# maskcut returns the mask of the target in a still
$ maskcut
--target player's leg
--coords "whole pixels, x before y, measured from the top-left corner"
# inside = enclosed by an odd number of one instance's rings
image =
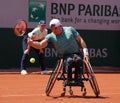
[[[21,60],[21,68],[20,66],[21,70],[21,74],[24,75],[28,74],[27,73],[26,67],[28,60],[28,54],[25,54],[24,52],[27,48],[28,44],[27,46],[27,35],[24,35],[24,37],[22,41],[23,54]]]
[[[68,56],[66,60],[67,62],[68,68],[67,72],[68,74],[67,83],[68,85],[71,80],[72,76],[72,68],[75,67],[75,79],[79,78],[78,77],[78,74],[80,70],[81,69],[79,69],[82,64],[82,58],[77,54],[72,54]]]
[[[21,74],[23,75],[27,74],[26,65],[28,61],[28,54],[23,54],[21,61]]]
[[[41,50],[33,48],[35,51],[38,57],[39,62],[40,64],[41,70],[41,74],[50,74],[50,72],[46,70],[45,59],[44,53],[42,52],[39,51]]]
[[[39,53],[39,60],[41,64],[41,74],[49,74],[51,73],[47,70],[46,69],[45,62],[45,58],[44,53]]]
[[[77,78],[81,77],[82,73],[82,69],[84,69],[82,67],[83,63],[82,58],[80,58],[74,61],[75,72],[74,70],[74,73],[75,77],[74,75],[75,81],[75,82],[79,82],[81,81]]]
[[[66,58],[67,71],[67,76],[66,85],[69,85],[72,79],[72,69],[74,65],[73,62],[73,58],[70,56]]]

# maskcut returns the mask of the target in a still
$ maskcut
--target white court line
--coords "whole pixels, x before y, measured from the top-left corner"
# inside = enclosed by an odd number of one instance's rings
[[[109,94],[114,95],[120,95],[120,93],[100,93],[106,95],[111,95]]]
[[[46,96],[46,94],[15,94],[13,95],[0,95],[0,97],[22,97],[35,96]]]

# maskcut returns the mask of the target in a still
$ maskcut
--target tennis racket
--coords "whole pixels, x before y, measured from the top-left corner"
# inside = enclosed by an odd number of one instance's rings
[[[27,24],[25,20],[19,20],[15,25],[14,27],[14,31],[15,35],[20,36],[22,36],[26,33],[27,29]]]

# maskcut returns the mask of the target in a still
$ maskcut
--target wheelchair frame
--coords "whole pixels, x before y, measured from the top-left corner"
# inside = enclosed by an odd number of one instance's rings
[[[59,62],[57,64],[53,70],[50,76],[47,84],[46,89],[45,91],[47,96],[49,96],[53,88],[56,81],[57,80],[63,80],[63,93],[61,93],[61,96],[64,96],[66,92],[66,86],[69,86],[70,88],[70,92],[69,90],[70,95],[73,95],[73,92],[71,88],[73,86],[81,86],[81,91],[83,91],[83,96],[86,96],[86,89],[84,85],[84,82],[82,81],[89,81],[89,82],[96,97],[98,97],[100,95],[100,91],[95,75],[91,65],[89,61],[85,60],[83,60],[83,69],[82,74],[79,74],[81,82],[76,84],[77,83],[72,83],[68,84],[70,85],[66,84],[66,75],[65,71],[66,65],[63,64],[65,64],[65,60],[63,58],[57,61]]]

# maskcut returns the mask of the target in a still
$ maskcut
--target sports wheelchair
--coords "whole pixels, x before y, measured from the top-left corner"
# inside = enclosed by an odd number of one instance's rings
[[[80,82],[76,82],[75,79],[75,74],[73,70],[72,75],[72,79],[70,83],[68,83],[70,84],[66,83],[67,79],[67,73],[66,69],[67,69],[66,63],[66,59],[62,58],[60,59],[59,59],[50,76],[48,82],[46,86],[46,90],[45,91],[47,96],[49,96],[53,88],[56,81],[57,80],[63,80],[63,93],[62,91],[61,96],[65,96],[66,90],[66,86],[69,86],[70,88],[69,92],[71,96],[72,94],[73,96],[73,92],[71,87],[74,86],[80,86],[81,88],[82,93],[83,91],[83,96],[86,96],[87,90],[86,92],[86,88],[84,84],[85,81],[89,81],[89,82],[96,97],[98,97],[100,95],[100,91],[95,75],[91,65],[89,61],[87,60],[82,60],[82,63],[83,61],[80,71],[82,72],[78,72],[77,76],[78,75],[77,81],[78,81]]]

